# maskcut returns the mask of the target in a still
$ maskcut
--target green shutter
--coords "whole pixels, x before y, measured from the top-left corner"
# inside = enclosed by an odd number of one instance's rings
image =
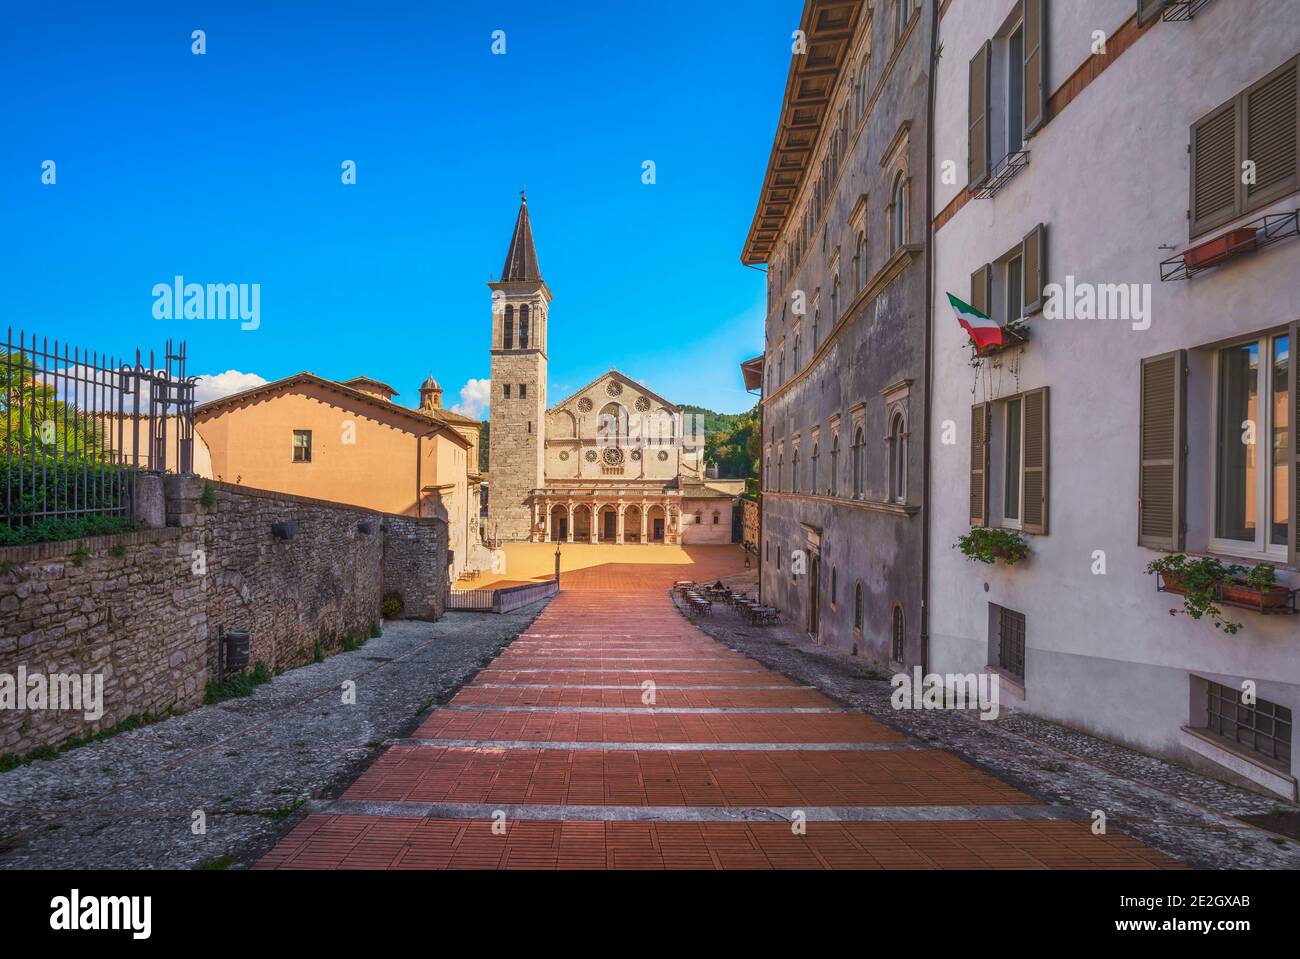
[[[1255,165],[1255,182],[1243,184],[1244,198],[1242,213],[1259,209],[1300,189],[1300,172],[1297,165],[1297,145],[1300,140],[1297,71],[1299,56],[1248,88],[1243,94],[1239,109],[1242,120],[1242,161],[1253,161]]]
[[[991,166],[989,120],[991,41],[987,41],[970,61],[968,97],[968,187],[974,189],[982,185],[988,178]]]
[[[1240,213],[1238,150],[1238,99],[1234,98],[1192,125],[1190,147],[1191,186],[1190,199],[1190,236],[1196,237],[1231,220]]]
[[[972,527],[988,526],[988,476],[990,404],[981,403],[973,406],[971,412],[971,454],[969,480],[969,519]]]
[[[1024,238],[1022,245],[1022,291],[1023,315],[1029,316],[1042,310],[1044,299],[1043,291],[1045,284],[1047,262],[1046,225],[1039,223]]]
[[[1038,131],[1047,120],[1048,99],[1047,52],[1047,5],[1046,0],[1024,0],[1023,37],[1023,105],[1024,135],[1028,138]]]
[[[1023,396],[1023,421],[1022,476],[1023,501],[1021,513],[1023,532],[1042,535],[1048,533],[1048,506],[1049,416],[1048,387],[1026,392]]]
[[[1140,446],[1138,544],[1152,549],[1179,550],[1184,549],[1186,350],[1177,351],[1143,359],[1141,366],[1139,444]]]
[[[970,305],[986,316],[991,316],[992,292],[992,268],[991,264],[986,264],[971,274]]]

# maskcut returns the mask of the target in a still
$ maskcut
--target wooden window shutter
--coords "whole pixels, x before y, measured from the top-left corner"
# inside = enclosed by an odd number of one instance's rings
[[[1296,434],[1297,414],[1300,410],[1300,374],[1295,351],[1300,333],[1300,322],[1292,321],[1288,329],[1288,381],[1290,422],[1286,434],[1290,443],[1288,468],[1289,502],[1291,506],[1288,519],[1288,563],[1294,566],[1300,556],[1300,524],[1297,520],[1297,507],[1300,503],[1300,480],[1297,472],[1300,468],[1300,438]]]
[[[1184,548],[1186,351],[1180,350],[1141,360],[1139,443],[1140,447],[1138,544],[1151,549],[1180,550]]]
[[[1139,25],[1144,24],[1160,14],[1167,4],[1166,0],[1138,0],[1137,5],[1137,20]]]
[[[988,486],[987,481],[989,452],[988,443],[991,406],[987,403],[972,405],[971,416],[971,454],[969,484],[970,500],[969,519],[972,527],[982,527],[988,525]]]
[[[1229,221],[1239,213],[1239,168],[1237,163],[1238,119],[1238,100],[1234,99],[1218,108],[1194,124],[1191,131],[1190,151],[1191,157],[1190,236],[1195,237]]]
[[[1023,107],[1024,137],[1029,138],[1046,123],[1049,92],[1047,88],[1047,49],[1045,41],[1047,33],[1047,0],[1024,0],[1023,34]]]
[[[1243,129],[1241,162],[1237,165],[1239,175],[1244,161],[1255,161],[1255,183],[1243,184],[1244,198],[1242,213],[1257,209],[1300,189],[1300,171],[1297,164],[1297,144],[1300,139],[1297,72],[1300,57],[1296,57],[1243,92],[1240,108]]]
[[[1023,408],[1022,487],[1023,491],[1022,528],[1024,532],[1042,535],[1048,533],[1048,504],[1049,416],[1048,387],[1026,392],[1023,396]]]
[[[1042,309],[1044,301],[1043,291],[1045,283],[1047,259],[1046,231],[1045,225],[1040,223],[1033,228],[1025,237],[1022,244],[1022,295],[1023,313],[1027,316],[1038,312]]]
[[[982,185],[988,178],[991,166],[989,124],[991,41],[987,41],[970,61],[968,101],[968,188],[974,189]]]
[[[990,316],[992,297],[992,268],[991,264],[986,264],[971,274],[970,305],[984,315]]]

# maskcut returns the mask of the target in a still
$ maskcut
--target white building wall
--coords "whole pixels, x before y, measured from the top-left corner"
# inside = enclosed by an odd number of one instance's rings
[[[1260,697],[1300,711],[1300,621],[1226,609],[1245,626],[1235,637],[1168,610],[1181,607],[1181,597],[1158,593],[1144,566],[1159,554],[1136,545],[1140,358],[1199,347],[1300,319],[1300,237],[1183,282],[1160,282],[1159,262],[1188,246],[1189,133],[1192,123],[1280,65],[1300,49],[1300,23],[1294,5],[1214,1],[1188,23],[1156,23],[1027,143],[1031,163],[992,200],[971,200],[934,235],[935,276],[931,528],[933,547],[929,667],[938,672],[981,671],[989,661],[989,602],[1013,608],[1028,618],[1024,708],[1151,751],[1199,763],[1181,729],[1192,717],[1189,674],[1234,685],[1256,679]],[[971,405],[981,399],[964,334],[945,301],[948,291],[968,301],[972,271],[1002,255],[1039,222],[1048,225],[1047,282],[1142,283],[1152,291],[1152,326],[1137,332],[1124,320],[1030,319],[1031,341],[1022,355],[1018,383],[1004,370],[999,390],[1004,396],[1043,386],[1050,387],[1050,525],[1046,536],[1029,536],[1031,559],[1014,567],[973,563],[949,546],[968,530]],[[1010,3],[953,3],[941,21],[935,125],[935,212],[966,187],[968,61],[1005,20]],[[1093,29],[1112,34],[1134,14],[1134,0],[1097,0],[1087,3],[1049,3],[1049,94],[1087,58]],[[1189,550],[1208,522],[1209,428],[1194,405],[1209,392],[1208,363],[1193,359],[1189,379]],[[942,183],[943,161],[955,161],[958,184]],[[1092,574],[1096,550],[1105,551],[1106,575]],[[1291,211],[1300,201],[1293,194],[1270,209]],[[945,445],[943,423],[954,423],[957,443]],[[1278,570],[1289,585],[1297,585],[1296,572]]]

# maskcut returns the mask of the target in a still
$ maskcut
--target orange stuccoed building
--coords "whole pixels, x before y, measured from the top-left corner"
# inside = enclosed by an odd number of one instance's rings
[[[397,391],[380,381],[365,376],[339,382],[305,372],[205,403],[195,408],[196,469],[219,481],[361,506],[389,513],[442,518],[447,522],[452,581],[465,569],[472,548],[479,543],[479,495],[478,449],[480,422],[441,407],[442,390],[432,376],[421,386],[418,410],[392,402]]]

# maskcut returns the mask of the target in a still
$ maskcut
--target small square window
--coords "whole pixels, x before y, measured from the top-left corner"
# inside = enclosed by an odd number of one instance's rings
[[[1021,680],[1025,677],[1026,638],[1026,618],[1024,614],[1016,611],[998,606],[993,606],[994,622],[996,629],[993,646],[993,664]]]
[[[310,463],[312,458],[312,432],[308,430],[293,430],[292,462]]]

